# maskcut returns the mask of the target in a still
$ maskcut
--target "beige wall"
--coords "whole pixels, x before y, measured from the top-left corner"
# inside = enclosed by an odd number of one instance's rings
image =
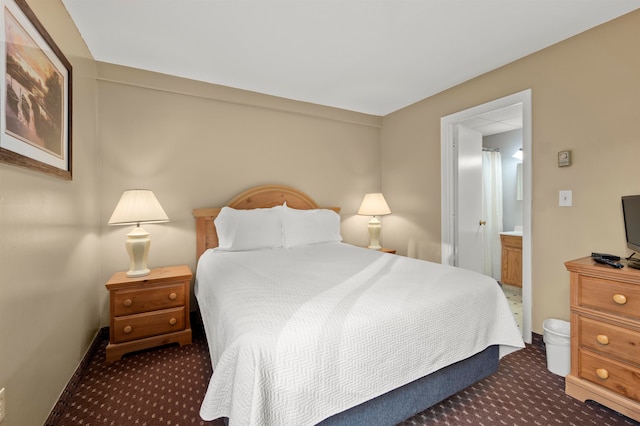
[[[380,191],[380,150],[379,135],[382,119],[378,117],[302,103],[99,62],[98,92],[100,157],[99,177],[102,279],[106,280],[113,272],[128,269],[128,258],[123,244],[129,227],[107,227],[107,222],[123,190],[134,188],[152,189],[170,218],[171,223],[144,226],[153,238],[148,262],[151,267],[186,263],[195,271],[195,225],[191,209],[224,205],[236,194],[255,185],[276,183],[294,186],[309,194],[321,205],[342,207],[342,236],[350,243],[367,245],[367,217],[354,216],[365,193]],[[101,292],[102,324],[108,325],[108,293]]]
[[[225,204],[237,192],[257,184],[276,183],[297,186],[324,205],[341,205],[345,241],[356,244],[367,244],[366,217],[354,216],[364,193],[382,189],[394,213],[384,218],[383,243],[406,254],[409,246],[418,247],[421,258],[440,260],[440,117],[528,88],[533,91],[533,329],[540,334],[544,317],[568,318],[568,277],[561,262],[596,250],[625,253],[619,196],[640,192],[635,176],[640,148],[635,127],[638,116],[640,60],[633,42],[639,37],[640,12],[636,12],[382,118],[281,99],[107,64],[95,64],[59,0],[28,0],[30,4],[74,66],[74,180],[67,182],[0,163],[0,387],[7,388],[7,425],[42,424],[99,327],[108,324],[108,296],[103,284],[113,272],[127,268],[128,260],[123,245],[128,227],[106,227],[106,222],[123,190],[136,187],[153,188],[172,221],[146,227],[152,234],[150,266],[186,263],[195,268],[193,208]],[[556,168],[556,152],[562,149],[573,149],[574,166]],[[574,208],[558,208],[557,202],[559,189],[574,190]]]
[[[551,317],[569,320],[569,278],[562,262],[598,251],[627,255],[620,203],[620,195],[640,193],[639,169],[640,145],[637,121],[640,116],[640,58],[637,41],[640,36],[640,10],[627,15],[384,117],[382,133],[382,188],[394,213],[384,219],[384,244],[404,249],[412,238],[422,241],[422,258],[440,261],[440,118],[465,109],[530,88],[533,101],[532,291],[533,331],[541,334],[543,319]],[[557,152],[566,149],[573,150],[573,166],[557,168]],[[558,207],[558,190],[573,190],[573,207]]]
[[[97,201],[95,90],[96,67],[84,43],[59,0],[29,0],[29,4],[73,66],[73,178],[71,182],[0,163],[0,386],[6,389],[6,419],[2,426],[38,425],[43,423],[78,364],[99,327],[99,285],[100,281],[98,208]]]

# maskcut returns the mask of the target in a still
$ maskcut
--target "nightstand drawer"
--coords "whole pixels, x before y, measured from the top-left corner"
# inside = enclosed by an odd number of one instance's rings
[[[635,350],[630,350],[630,348],[640,348],[640,333],[631,329],[620,327],[588,318],[584,317],[579,317],[579,341],[581,346],[586,347],[605,355],[613,357],[626,362],[640,366],[639,349]]]
[[[580,350],[579,355],[579,359],[580,367],[578,376],[625,397],[636,401],[640,401],[640,369],[603,357],[591,352]]]
[[[580,276],[578,291],[578,303],[580,306],[592,308],[637,319],[640,319],[640,287],[639,285],[597,278],[589,276]]]
[[[119,343],[162,334],[185,330],[185,307],[180,307],[165,310],[113,318],[114,334],[115,343]]]
[[[185,304],[185,294],[184,283],[161,286],[156,286],[149,288],[144,288],[126,289],[114,291],[113,298],[113,311],[115,316],[129,315],[139,313],[181,306]]]

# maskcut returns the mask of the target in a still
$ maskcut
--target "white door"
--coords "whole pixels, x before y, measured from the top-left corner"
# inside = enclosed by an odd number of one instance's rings
[[[484,247],[483,240],[484,228],[483,224],[482,187],[482,133],[459,124],[457,124],[457,138],[455,142],[457,150],[457,204],[456,208],[458,217],[457,226],[457,266],[480,273],[484,273]]]
[[[457,192],[457,154],[453,144],[456,124],[482,114],[519,103],[523,103],[523,152],[524,156],[523,169],[523,248],[522,266],[523,330],[523,337],[526,343],[532,343],[531,286],[531,260],[532,234],[531,219],[532,175],[531,171],[532,157],[532,109],[531,88],[520,92],[446,116],[441,118],[441,151],[442,189],[441,194],[442,264],[455,265],[458,250],[457,243],[457,222],[456,205],[458,201]]]

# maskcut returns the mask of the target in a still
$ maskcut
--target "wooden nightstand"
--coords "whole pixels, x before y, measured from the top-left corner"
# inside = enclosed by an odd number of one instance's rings
[[[127,277],[125,272],[116,272],[105,285],[110,293],[110,342],[106,349],[106,362],[118,361],[125,353],[171,343],[178,343],[182,345],[191,344],[192,340],[189,312],[191,269],[186,265],[152,269],[148,276],[132,278]]]

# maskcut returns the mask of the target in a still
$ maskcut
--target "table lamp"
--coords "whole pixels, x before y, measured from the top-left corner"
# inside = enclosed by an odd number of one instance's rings
[[[147,275],[150,273],[147,263],[148,254],[150,243],[149,233],[144,230],[140,225],[142,223],[158,223],[169,222],[169,219],[155,196],[151,190],[134,189],[125,191],[119,201],[107,225],[136,225],[131,232],[127,234],[127,239],[125,243],[130,259],[130,267],[126,277],[139,277]]]
[[[372,216],[372,219],[369,221],[368,228],[370,238],[370,242],[368,248],[371,249],[380,250],[381,248],[379,240],[381,229],[381,223],[377,217],[379,216],[391,214],[390,209],[384,198],[382,193],[369,193],[365,195],[361,205],[357,214],[359,215]]]

